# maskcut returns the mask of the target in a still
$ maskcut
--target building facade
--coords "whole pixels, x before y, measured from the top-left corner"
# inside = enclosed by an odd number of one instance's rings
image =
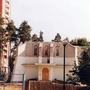
[[[8,74],[8,64],[9,50],[9,46],[10,48],[9,43],[8,41],[6,44],[2,46],[1,44],[2,47],[0,47],[4,49],[3,50],[1,54],[0,55],[0,75],[4,73],[4,74]],[[4,28],[5,28],[7,24],[10,20],[10,0],[0,0],[0,15],[3,19],[4,23],[2,26]],[[0,81],[2,78],[3,77],[0,77]],[[6,32],[6,34],[7,34],[7,33]],[[6,77],[5,76],[5,78],[6,78]]]
[[[10,19],[10,0],[0,0],[0,16],[4,18],[4,21],[6,25]]]
[[[19,77],[21,76],[14,75],[16,74],[21,75],[19,74],[24,74],[25,76],[25,80],[31,79],[31,80],[35,79],[40,80],[52,80],[50,81],[57,80],[63,80],[63,62],[64,58],[63,59],[64,54],[63,56],[64,50],[63,44],[62,40],[61,42],[34,42],[30,41],[26,43],[27,44],[21,45],[18,49],[18,54],[17,59],[15,63],[14,71],[12,79],[14,81],[18,81],[23,80]],[[78,46],[74,46],[68,43],[65,49],[66,56],[65,57],[66,57],[66,61],[65,66],[66,70],[65,73],[68,74],[70,69],[71,71],[74,65],[74,61],[78,66],[78,56],[80,53],[80,48]],[[66,77],[67,79],[67,76]]]

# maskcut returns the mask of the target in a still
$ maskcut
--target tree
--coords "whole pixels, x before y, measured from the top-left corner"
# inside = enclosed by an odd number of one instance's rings
[[[78,69],[79,70],[78,75],[80,77],[80,81],[83,83],[88,84],[90,84],[90,48],[86,49],[86,50],[82,52],[80,62]]]
[[[70,84],[78,85],[78,83],[80,80],[80,79],[77,73],[78,73],[78,65],[77,67],[76,63],[74,63],[74,68],[73,66],[72,70],[68,71],[71,73],[67,74],[68,79],[67,77],[67,79],[66,81],[69,85]]]
[[[39,40],[38,36],[36,35],[38,34],[33,34],[32,39],[33,42],[38,42]]]
[[[10,51],[9,62],[9,66],[10,70],[9,75],[8,82],[10,82],[11,78],[13,72],[14,64],[17,54],[17,50],[18,46],[22,43],[26,43],[25,42],[30,40],[30,35],[31,29],[30,25],[27,25],[29,24],[25,21],[22,22],[19,28],[15,28],[17,27],[15,26],[13,21],[12,21],[10,22],[9,22],[6,29],[8,32],[8,36],[10,44]]]
[[[78,76],[74,78],[77,78],[77,81],[75,82],[82,82],[80,83],[90,85],[90,48],[89,48],[85,50],[81,53],[81,56],[79,62],[79,66],[73,67],[75,68],[71,70],[72,75],[71,76],[73,79],[73,76]]]
[[[19,41],[18,39],[18,41],[23,43],[30,40],[30,36],[31,28],[25,20],[24,22],[22,22],[18,30],[18,38],[21,40]]]
[[[69,42],[73,45],[84,46],[89,46],[90,44],[89,40],[88,42],[86,38],[79,38],[77,39],[72,40]]]

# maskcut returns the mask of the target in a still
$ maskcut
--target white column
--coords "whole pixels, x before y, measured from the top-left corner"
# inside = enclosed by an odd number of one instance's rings
[[[50,67],[49,70],[49,80],[52,81],[53,79],[53,67]]]
[[[39,43],[39,63],[42,63],[42,48],[43,44],[41,43]]]
[[[50,62],[52,65],[53,61],[53,50],[54,52],[53,47],[53,43],[51,43],[50,46]]]
[[[38,80],[42,80],[42,68],[40,66],[38,69]]]
[[[77,66],[78,64],[78,58],[77,55],[78,57],[77,53],[78,51],[77,50],[77,45],[75,48],[75,62]]]

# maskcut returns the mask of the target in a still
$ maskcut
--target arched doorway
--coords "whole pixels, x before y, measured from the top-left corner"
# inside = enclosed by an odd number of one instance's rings
[[[42,73],[42,80],[46,81],[49,80],[49,72],[48,68],[43,68]]]

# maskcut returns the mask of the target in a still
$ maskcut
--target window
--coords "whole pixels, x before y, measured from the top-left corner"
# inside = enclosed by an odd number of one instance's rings
[[[6,47],[7,47],[7,44],[3,45]]]
[[[7,51],[8,50],[4,49],[4,52],[7,53]]]
[[[34,47],[34,56],[38,56],[38,46],[36,44]]]
[[[6,71],[6,67],[2,67],[2,73],[5,73]]]
[[[6,9],[5,14],[8,15],[9,15],[9,13]]]
[[[47,59],[47,63],[50,63],[50,59]]]
[[[5,6],[5,7],[8,11],[10,9],[9,6]]]
[[[59,46],[56,46],[56,56],[59,56]]]
[[[10,1],[6,0],[6,3],[9,4],[9,2]]]
[[[4,55],[5,60],[7,57],[7,55]]]
[[[45,56],[47,56],[48,58],[49,54],[49,50],[48,46],[45,46]]]

